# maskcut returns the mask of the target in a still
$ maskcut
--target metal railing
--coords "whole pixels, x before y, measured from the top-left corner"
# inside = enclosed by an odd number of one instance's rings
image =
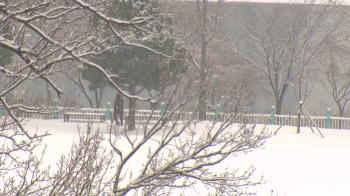
[[[292,116],[288,115],[274,115],[274,119],[272,120],[272,114],[238,114],[234,115],[226,113],[220,113],[220,120],[225,121],[229,119],[236,123],[245,123],[268,124],[272,124],[279,125],[283,124],[287,126],[297,126],[297,116],[295,115]],[[37,113],[14,112],[17,117],[26,118],[49,119],[54,119],[54,113],[58,114],[58,119],[63,119],[64,112],[78,113],[74,115],[70,115],[70,119],[94,119],[98,120],[101,119],[97,116],[93,116],[79,115],[79,113],[102,113],[107,114],[108,110],[112,119],[113,109],[85,108],[68,108],[58,107],[57,112],[51,107],[49,114]],[[317,126],[320,128],[345,129],[350,129],[350,118],[338,117],[329,117],[330,125],[327,126],[327,116],[311,116],[312,121],[308,121],[310,120],[304,116],[302,116],[301,121],[301,126],[306,127],[310,125],[313,126]],[[161,110],[136,110],[135,113],[135,122],[144,122],[148,120],[152,115],[151,121],[155,121],[161,119]],[[197,115],[192,112],[175,112],[171,118],[168,119],[173,120],[184,120],[184,121],[197,119]],[[206,119],[209,121],[216,121],[216,114],[212,112],[206,112]],[[124,110],[124,117],[127,119],[129,112],[128,110]],[[1,114],[6,116],[6,112]]]

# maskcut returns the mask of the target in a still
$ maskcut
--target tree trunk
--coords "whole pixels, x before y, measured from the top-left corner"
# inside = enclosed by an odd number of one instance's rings
[[[283,99],[281,98],[279,99],[277,99],[276,102],[276,114],[278,115],[282,114],[282,103]]]
[[[302,70],[301,75],[299,79],[299,103],[298,101],[299,106],[298,117],[297,122],[298,124],[297,129],[297,133],[300,133],[301,121],[301,117],[303,104],[302,99],[302,85],[303,71],[305,70]]]
[[[211,111],[211,112],[215,112],[215,110],[216,112],[215,107],[218,103],[216,103],[215,96],[215,92],[216,94],[215,89],[216,88],[212,87],[211,102],[211,104],[213,107]]]
[[[94,108],[98,108],[98,94],[97,90],[94,90],[95,99],[95,103],[96,103]]]
[[[297,133],[300,133],[301,121],[302,107],[302,106],[303,105],[299,104],[298,114],[297,127]]]
[[[80,90],[84,95],[88,101],[91,108],[94,108],[93,102],[90,97],[87,93],[81,80],[82,76],[81,75],[81,71],[79,71],[79,74],[78,81],[77,81],[73,79],[71,79],[79,88]],[[71,78],[70,75],[69,78]]]
[[[207,14],[206,10],[207,2],[208,1],[204,0],[202,1],[203,5],[203,7],[200,14],[201,22],[200,27],[201,25],[201,53],[200,68],[200,72],[199,97],[199,103],[198,107],[199,111],[199,120],[204,121],[206,120],[206,95],[207,97],[206,80],[208,71],[207,58],[207,42],[206,38],[207,34],[207,28],[206,24]]]
[[[94,108],[94,106],[93,102],[90,97],[87,93],[83,91],[83,93],[85,97],[89,103],[90,107],[93,108]]]
[[[52,96],[51,92],[51,88],[48,82],[45,82],[47,94],[47,96],[46,107],[49,111],[52,104],[51,103]],[[48,113],[46,116],[45,114],[45,119],[49,119],[50,117],[50,116]]]
[[[345,103],[343,107],[342,107],[341,103],[338,103],[339,115],[339,117],[343,117],[344,113]],[[340,122],[339,127],[339,129],[342,129],[342,121],[338,121]]]
[[[96,104],[96,108],[99,108],[101,105],[102,93],[103,95],[104,89],[100,88],[95,90],[94,91]]]
[[[135,130],[135,113],[136,99],[130,99],[129,97],[129,112],[127,121],[128,125],[128,130]],[[131,83],[129,86],[129,94],[133,96],[134,94],[135,96],[136,88],[136,87],[134,83]]]
[[[344,108],[340,108],[339,111],[339,117],[343,117],[344,113]]]
[[[207,92],[205,87],[204,84],[200,84],[200,88],[199,105],[199,120],[204,121],[206,120],[206,96]]]

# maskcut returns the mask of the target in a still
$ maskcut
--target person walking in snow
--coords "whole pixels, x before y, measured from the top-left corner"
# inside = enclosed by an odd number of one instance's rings
[[[123,126],[123,116],[124,112],[123,103],[123,98],[121,93],[119,92],[121,91],[117,91],[116,96],[114,102],[114,117],[113,117],[116,122],[116,124],[119,124],[118,122],[118,116],[119,118],[121,123],[120,124],[121,126]]]

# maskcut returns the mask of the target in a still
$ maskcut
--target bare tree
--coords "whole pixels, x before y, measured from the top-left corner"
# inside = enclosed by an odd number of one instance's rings
[[[98,130],[92,130],[92,124],[89,123],[86,128],[86,132],[81,130],[82,128],[78,126],[79,135],[79,139],[76,143],[72,145],[70,154],[68,156],[62,155],[57,164],[58,168],[54,173],[53,177],[50,178],[50,185],[48,189],[46,189],[46,195],[102,195],[107,192],[109,187],[113,184],[114,175],[110,173],[116,167],[116,161],[113,150],[107,147],[109,145],[103,145],[104,137],[102,133]]]
[[[237,41],[232,41],[232,45],[228,46],[233,52],[237,53],[252,63],[262,74],[274,95],[276,107],[276,114],[282,114],[283,100],[290,87],[295,87],[296,98],[298,102],[304,102],[308,94],[313,91],[310,84],[307,89],[306,78],[311,74],[316,61],[317,57],[321,52],[324,44],[339,26],[341,19],[338,17],[335,6],[327,5],[317,5],[310,1],[310,4],[275,4],[272,10],[266,9],[261,9],[261,12],[257,12],[253,6],[246,5],[247,14],[244,21],[241,25],[245,33],[248,45],[237,44]]]
[[[61,67],[66,61],[94,68],[115,88],[122,92],[127,98],[157,103],[152,97],[142,97],[130,95],[122,90],[115,81],[118,77],[90,60],[91,55],[95,56],[119,47],[108,41],[114,37],[129,46],[140,47],[167,58],[174,58],[159,51],[140,44],[135,40],[126,39],[129,35],[121,34],[114,25],[125,26],[144,31],[146,38],[148,32],[139,26],[157,18],[153,15],[136,18],[126,21],[108,16],[104,11],[114,1],[84,1],[80,0],[62,1],[53,0],[39,1],[27,1],[8,1],[0,4],[0,29],[4,26],[10,26],[15,34],[12,40],[0,33],[0,46],[15,53],[22,62],[18,69],[12,70],[5,67],[0,67],[1,78],[8,82],[0,92],[0,101],[6,109],[10,118],[0,118],[2,125],[1,139],[7,140],[1,146],[0,162],[0,172],[8,171],[0,191],[7,195],[103,195],[110,190],[113,195],[137,194],[148,195],[162,194],[167,195],[176,190],[184,191],[195,186],[197,182],[205,187],[208,194],[229,195],[254,194],[248,187],[258,184],[263,180],[252,181],[251,178],[255,170],[252,166],[242,171],[228,169],[215,172],[211,168],[230,156],[249,152],[255,148],[259,148],[269,136],[264,127],[261,130],[250,124],[234,125],[233,121],[239,116],[240,97],[236,97],[235,106],[226,112],[222,122],[198,122],[194,114],[203,107],[196,107],[194,113],[184,113],[185,107],[199,95],[202,100],[206,100],[205,85],[194,91],[192,80],[182,80],[182,74],[176,77],[177,84],[167,101],[165,113],[154,122],[143,123],[132,132],[128,132],[126,127],[110,126],[107,138],[99,133],[92,133],[90,124],[85,135],[80,135],[79,142],[73,146],[70,154],[60,159],[57,170],[41,167],[43,156],[34,156],[34,150],[48,134],[33,133],[26,130],[16,112],[21,111],[27,113],[51,113],[43,109],[10,102],[4,97],[18,85],[28,80],[43,80],[49,84],[53,92],[59,96],[64,93],[51,78],[62,71]],[[102,22],[107,24],[108,28],[86,28],[87,19],[92,16],[99,17]],[[201,31],[202,40],[205,46],[208,41],[206,30]],[[204,55],[203,61],[205,66],[201,70],[205,77],[207,73]],[[207,12],[201,12],[201,19],[205,21]],[[17,153],[28,153],[26,157],[15,156]],[[139,160],[139,155],[148,155],[143,159]],[[204,54],[208,48],[202,48]],[[182,96],[174,97],[179,92]],[[103,31],[110,31],[106,35]],[[179,86],[188,86],[180,89]],[[198,0],[197,5],[202,6]]]
[[[211,68],[208,72],[208,100],[207,104],[210,108],[215,109],[216,104],[220,104],[224,107],[226,101],[234,100],[238,97],[242,98],[241,106],[251,107],[252,103],[256,100],[257,97],[264,97],[266,93],[264,90],[263,84],[258,82],[261,78],[259,73],[253,72],[249,66],[246,66],[248,62],[243,58],[239,55],[233,54],[230,51],[226,50],[224,45],[221,40],[214,40],[211,46],[210,51],[208,55],[212,63]]]
[[[61,156],[56,166],[53,165],[46,168],[43,165],[45,161],[46,153],[46,147],[44,147],[40,153],[34,153],[33,149],[28,149],[28,153],[27,157],[23,157],[23,153],[20,154],[22,161],[17,161],[8,163],[9,159],[1,155],[1,160],[6,164],[2,166],[1,172],[3,177],[1,182],[0,195],[60,195],[102,195],[108,191],[108,187],[112,185],[113,175],[109,176],[106,173],[115,167],[115,160],[111,149],[107,150],[105,145],[102,145],[103,140],[103,136],[98,130],[93,133],[91,126],[93,124],[88,124],[85,132],[78,126],[79,136],[78,141],[72,145],[70,154]],[[5,173],[5,166],[11,165],[15,168],[6,167],[7,171]]]
[[[328,53],[321,58],[319,63],[322,65],[323,70],[319,76],[319,78],[325,90],[331,95],[332,95],[333,99],[337,106],[338,114],[341,118],[344,114],[347,103],[350,98],[350,68],[348,64],[347,53],[348,53],[347,49],[338,44],[333,46],[329,47]]]
[[[1,80],[0,102],[6,110],[7,116],[0,119],[1,127],[2,131],[1,135],[2,141],[1,155],[4,162],[1,166],[2,171],[26,164],[32,157],[24,158],[13,155],[17,152],[27,152],[30,154],[35,147],[40,144],[43,137],[48,135],[48,133],[44,134],[30,133],[24,127],[18,114],[22,112],[29,113],[50,113],[50,110],[39,107],[33,107],[11,101],[7,97],[16,87],[28,80],[44,80],[50,86],[52,93],[56,93],[59,97],[63,92],[51,77],[62,70],[60,66],[65,62],[79,62],[84,65],[94,67],[105,76],[106,80],[110,82],[115,88],[119,88],[112,80],[118,76],[109,74],[99,66],[89,61],[89,55],[97,55],[104,52],[99,50],[97,46],[94,48],[88,47],[91,42],[97,40],[99,41],[93,43],[106,44],[109,38],[99,37],[99,31],[103,31],[106,29],[90,29],[84,28],[87,21],[91,15],[97,15],[103,19],[106,23],[118,23],[125,25],[133,26],[137,29],[137,24],[141,24],[153,19],[153,16],[139,18],[134,21],[124,21],[116,19],[111,19],[98,10],[108,5],[107,2],[97,2],[89,4],[79,0],[76,1],[43,1],[39,2],[33,1],[8,1],[0,3],[0,44],[2,48],[14,52],[16,56],[21,62],[14,69],[4,66],[0,66]],[[123,40],[121,36],[111,27],[108,31],[112,31],[115,37],[120,38],[128,44],[127,40]],[[8,26],[11,30],[11,37],[2,33]],[[118,47],[111,45],[107,45],[106,50]],[[151,98],[131,97],[147,101]],[[139,45],[136,43],[130,43],[130,45]],[[149,48],[149,50],[160,53]]]
[[[327,42],[331,42],[333,36],[336,36],[340,25],[343,20],[342,14],[339,14],[339,9],[334,6],[327,6],[327,5],[319,7],[314,5],[310,5],[302,7],[302,14],[300,14],[300,20],[307,18],[310,22],[300,28],[306,33],[302,36],[298,35],[297,45],[299,46],[296,55],[297,59],[295,63],[297,69],[294,74],[294,91],[299,104],[298,120],[297,133],[300,133],[302,107],[308,96],[318,88],[316,84],[317,82],[317,60],[325,53],[330,51],[325,50]]]
[[[96,98],[95,99],[95,104],[93,103],[93,99],[89,94],[89,92],[84,84],[82,77],[82,71],[84,70],[84,66],[82,65],[77,65],[79,66],[74,65],[73,66],[69,66],[69,67],[65,69],[61,69],[60,72],[61,73],[67,78],[71,81],[78,87],[80,91],[87,100],[91,108],[99,107],[98,103],[101,103],[102,92],[100,95],[100,99]]]
[[[178,28],[179,26],[181,37],[182,35],[189,49],[189,61],[192,66],[196,68],[198,75],[198,87],[200,90],[198,101],[199,110],[198,112],[200,120],[206,120],[206,115],[208,87],[208,76],[212,65],[212,61],[210,58],[211,48],[211,44],[215,39],[219,40],[219,37],[217,33],[219,24],[222,19],[221,7],[223,2],[220,0],[214,3],[207,0],[198,0],[194,2],[189,1],[179,6],[179,11],[175,14],[178,15],[177,19],[179,23]]]
[[[268,135],[263,131],[257,130],[253,131],[254,126],[246,124],[236,130],[231,130],[232,126],[232,122],[238,114],[233,110],[227,113],[230,117],[221,123],[216,123],[196,122],[195,113],[192,113],[192,118],[188,118],[184,121],[183,117],[185,114],[184,109],[197,94],[192,92],[191,81],[182,81],[188,85],[188,88],[176,88],[167,104],[169,106],[162,118],[152,124],[148,124],[138,127],[134,133],[119,129],[110,131],[110,143],[117,155],[119,164],[114,185],[114,193],[121,196],[133,191],[147,195],[159,194],[161,193],[166,194],[170,191],[181,190],[185,191],[188,188],[194,188],[196,184],[200,183],[207,187],[209,192],[214,191],[220,192],[219,195],[226,194],[235,194],[235,192],[248,191],[238,188],[244,184],[248,186],[255,183],[240,181],[251,175],[254,170],[252,167],[242,175],[232,171],[212,173],[210,167],[222,161],[232,153],[249,150],[245,147],[252,146],[258,147],[260,142],[253,142],[253,140],[262,142]],[[148,149],[147,156],[144,160],[138,159],[139,163],[137,167],[137,173],[133,171],[131,177],[130,165],[135,159],[135,155],[140,154],[146,154],[145,149]],[[239,144],[248,132],[253,134],[248,137],[251,145],[246,146]],[[175,96],[177,89],[182,96]],[[120,135],[124,136],[124,144],[120,138]],[[240,101],[236,99],[235,104],[239,105]],[[147,185],[143,183],[148,181]],[[122,150],[126,148],[130,150]]]

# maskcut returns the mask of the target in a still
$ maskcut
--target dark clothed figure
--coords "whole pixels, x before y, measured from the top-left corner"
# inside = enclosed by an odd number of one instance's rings
[[[122,95],[119,93],[117,93],[117,94],[114,101],[114,119],[116,122],[116,124],[120,124],[118,122],[118,116],[119,118],[122,126],[123,124],[123,113],[124,115],[123,100]]]

